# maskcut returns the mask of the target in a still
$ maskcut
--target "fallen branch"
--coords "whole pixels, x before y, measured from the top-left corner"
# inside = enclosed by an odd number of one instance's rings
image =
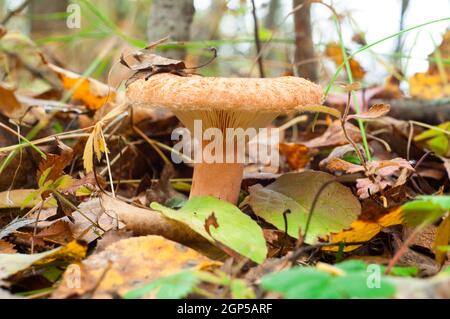
[[[206,239],[182,223],[168,218],[156,211],[146,208],[137,207],[126,203],[118,199],[113,198],[103,193],[101,199],[101,206],[105,209],[106,213],[115,217],[125,224],[127,229],[132,231],[135,235],[158,235],[183,244],[199,251],[211,258],[217,259],[224,255],[222,251],[217,248]]]
[[[390,114],[388,115],[397,119],[408,120],[413,120],[433,124],[439,124],[449,119],[450,117],[450,99],[434,100],[426,100],[404,99],[385,100],[378,99],[374,100],[371,100],[371,104],[378,104],[382,103],[391,105]]]

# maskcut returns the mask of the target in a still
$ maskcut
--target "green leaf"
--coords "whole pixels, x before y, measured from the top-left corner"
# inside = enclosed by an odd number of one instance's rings
[[[438,154],[444,156],[448,154],[449,150],[449,136],[441,130],[450,131],[450,122],[444,122],[436,127],[442,130],[430,129],[414,137],[414,141],[422,141],[427,140],[427,144],[429,149]]]
[[[390,273],[392,276],[407,277],[413,277],[417,275],[418,273],[418,268],[414,267],[406,267],[400,266],[396,266],[392,268],[391,269]],[[386,271],[387,267],[383,266],[379,266],[381,267],[381,272],[383,273]]]
[[[307,267],[295,267],[283,272],[267,275],[262,278],[261,286],[266,290],[280,293],[290,299],[311,299],[320,298],[320,296],[328,287],[333,278],[330,274]]]
[[[267,253],[267,249],[262,230],[255,221],[241,211],[234,205],[211,196],[191,198],[180,210],[174,210],[154,202],[150,205],[152,209],[159,211],[169,218],[182,222],[207,239],[214,243],[215,240],[258,263],[262,263],[266,257]],[[210,234],[205,230],[205,222],[213,213],[218,225],[217,229],[214,225],[209,226]]]
[[[396,291],[395,286],[387,280],[383,278],[380,279],[378,287],[369,287],[367,282],[368,274],[364,272],[359,272],[337,277],[335,277],[330,285],[334,286],[329,288],[338,290],[341,298],[385,298],[390,297],[394,295]]]
[[[52,167],[48,167],[41,175],[39,178],[38,183],[39,188],[41,188],[43,187],[46,180],[52,169]]]
[[[125,299],[136,299],[141,298],[148,294],[157,289],[156,297],[159,299],[178,299],[186,297],[195,287],[200,281],[193,270],[186,270],[186,271],[182,271],[175,274],[164,277],[159,278],[140,288],[127,292],[124,296]]]
[[[367,266],[364,262],[355,260],[334,265],[346,272],[341,276],[334,276],[327,272],[313,268],[307,267],[297,267],[278,273],[268,275],[262,278],[261,286],[266,290],[280,293],[287,298],[294,299],[355,298],[385,298],[393,296],[396,290],[395,286],[385,277],[381,277],[379,281],[379,285],[375,287],[370,287],[368,283],[368,279],[371,274],[366,271]]]
[[[266,187],[256,185],[249,188],[249,194],[248,203],[256,214],[282,231],[286,228],[283,212],[290,211],[286,214],[287,224],[287,231],[290,236],[298,238],[300,229],[304,232],[310,208],[315,197],[323,185],[333,179],[332,175],[323,172],[309,171],[300,173],[291,173],[283,175],[274,182]],[[335,182],[329,184],[321,193],[315,207],[305,242],[310,243],[316,243],[319,236],[335,233],[350,227],[352,222],[356,220],[361,210],[360,202],[352,193],[350,189],[339,183]]]
[[[420,196],[415,200],[407,203],[402,206],[403,213],[405,222],[410,226],[417,226],[423,224],[430,224],[434,222],[441,217],[448,211],[450,211],[450,195],[442,196],[437,196],[427,195],[425,196]]]

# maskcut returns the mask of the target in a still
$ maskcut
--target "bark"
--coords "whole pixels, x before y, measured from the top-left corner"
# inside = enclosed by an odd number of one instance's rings
[[[275,29],[280,7],[280,0],[271,0],[269,4],[269,7],[268,12],[264,20],[264,26],[266,29],[271,30]]]
[[[303,77],[312,81],[317,82],[318,78],[317,66],[317,62],[315,59],[314,46],[312,38],[311,18],[310,9],[311,5],[307,4],[309,0],[294,0],[294,8],[302,4],[305,4],[302,8],[296,11],[294,15],[295,39],[295,55],[294,59],[296,68],[296,72],[298,76]]]
[[[195,11],[193,0],[153,0],[147,30],[147,37],[150,42],[155,41],[168,36],[170,41],[189,41],[190,37],[190,30]],[[164,56],[174,59],[183,60],[186,54],[186,49],[171,49],[164,52]]]
[[[384,100],[376,100],[371,100],[371,104],[388,104],[392,107],[388,116],[403,120],[413,120],[423,122],[430,124],[439,124],[449,119],[450,119],[450,102],[448,99],[435,101],[408,99]]]
[[[29,7],[30,12],[32,16],[49,14],[61,12],[66,12],[68,4],[68,0],[31,0]],[[45,32],[47,33],[55,31],[59,31],[66,30],[67,28],[65,19],[50,20],[46,19],[31,19],[31,32],[37,34]]]

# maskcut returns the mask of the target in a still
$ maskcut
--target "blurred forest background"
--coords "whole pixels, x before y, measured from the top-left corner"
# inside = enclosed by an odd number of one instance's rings
[[[264,76],[274,76],[293,73],[326,84],[335,71],[333,44],[338,42],[341,34],[343,44],[351,52],[405,29],[446,16],[450,13],[450,0],[422,0],[338,1],[328,2],[338,15],[342,29],[339,36],[331,9],[321,4],[307,5],[312,1],[298,0],[234,0],[81,0],[42,0],[36,1],[4,0],[0,2],[3,17],[7,18],[9,13],[29,2],[28,6],[8,18],[8,32],[16,30],[28,35],[53,58],[53,62],[81,74],[90,68],[93,77],[107,82],[108,70],[124,51],[139,47],[169,35],[169,41],[166,47],[176,47],[175,42],[183,42],[183,49],[170,50],[164,54],[172,58],[186,59],[188,65],[195,66],[207,61],[212,54],[205,49],[212,47],[217,48],[219,58],[200,71],[203,75],[238,76],[258,76],[257,43],[255,46],[255,15],[257,23]],[[418,72],[425,72],[428,67],[428,60],[442,40],[448,26],[445,22],[431,24],[414,32],[407,32],[382,42],[358,55],[357,59],[362,75],[355,77],[367,85],[382,83],[387,76],[392,75],[401,81],[401,87],[407,94],[409,88],[406,80]],[[80,25],[68,27],[67,21],[72,13],[70,4],[75,4],[80,15]],[[123,75],[115,68],[109,81],[115,87]],[[443,63],[448,63],[444,56]]]

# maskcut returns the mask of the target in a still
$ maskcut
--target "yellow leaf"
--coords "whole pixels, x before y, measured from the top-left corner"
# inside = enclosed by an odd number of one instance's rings
[[[440,224],[437,229],[436,234],[435,240],[433,244],[433,250],[435,253],[435,257],[436,261],[439,265],[443,264],[447,255],[447,252],[439,249],[440,246],[446,246],[449,244],[450,236],[450,215],[448,215]]]
[[[342,231],[342,232],[330,235],[330,242],[333,243],[345,242],[346,243],[359,242],[363,242],[368,241],[377,235],[383,228],[394,225],[401,224],[402,222],[402,215],[401,208],[396,208],[374,221],[366,220],[359,219],[353,222],[350,229]],[[361,246],[359,245],[354,245],[352,246],[346,246],[344,249],[345,252],[351,251]],[[333,251],[338,251],[338,246],[332,246],[323,248],[324,250]]]
[[[109,152],[106,144],[102,130],[102,122],[98,122],[89,136],[84,149],[83,157],[84,167],[87,173],[93,171],[93,154],[95,153],[97,160],[100,161],[103,153]]]
[[[182,270],[191,268],[202,269],[219,265],[221,263],[215,262],[187,247],[159,236],[143,236],[123,239],[107,246],[105,250],[92,255],[80,264],[82,274],[80,285],[77,289],[67,284],[71,282],[71,272],[65,273],[61,284],[53,294],[52,298],[66,298],[72,296],[82,296],[87,293],[94,293],[92,298],[110,298],[118,294],[122,296],[129,291],[155,279],[173,274]]]

